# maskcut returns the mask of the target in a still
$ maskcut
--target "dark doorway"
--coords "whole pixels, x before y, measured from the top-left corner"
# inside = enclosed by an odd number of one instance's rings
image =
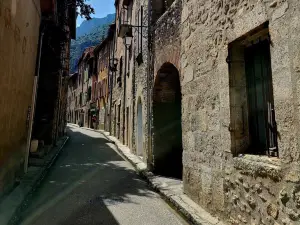
[[[158,72],[155,82],[153,93],[153,117],[154,139],[154,146],[153,150],[154,160],[154,172],[161,175],[171,177],[182,178],[182,138],[181,115],[181,93],[179,73],[176,67],[169,63],[165,63]]]
[[[120,138],[121,128],[120,124],[121,120],[121,104],[119,104],[118,107],[118,120],[117,124],[118,128],[118,136],[117,136],[119,140]]]
[[[128,147],[129,145],[129,131],[130,133],[129,126],[129,107],[127,107],[126,110],[126,132],[127,130],[126,135],[126,143]]]
[[[117,122],[117,107],[115,103],[114,108],[114,125],[113,123],[114,127],[114,136],[117,136],[116,128]]]
[[[138,99],[137,108],[137,135],[136,133],[137,139],[137,155],[141,157],[143,157],[144,156],[143,151],[144,153],[143,146],[143,114],[141,98]]]

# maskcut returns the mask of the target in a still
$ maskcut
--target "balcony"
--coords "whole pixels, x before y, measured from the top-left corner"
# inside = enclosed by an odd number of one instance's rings
[[[128,7],[124,6],[124,7],[121,12],[119,18],[118,29],[118,37],[124,38],[123,37],[127,34],[132,34],[132,25],[130,23],[128,15]]]

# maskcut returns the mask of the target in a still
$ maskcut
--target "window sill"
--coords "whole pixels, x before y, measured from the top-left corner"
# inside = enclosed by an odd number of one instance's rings
[[[234,164],[234,168],[238,170],[243,174],[250,175],[255,177],[259,176],[260,177],[267,177],[275,181],[279,181],[282,180],[282,172],[280,159],[276,158],[271,158],[266,156],[250,155],[244,155],[241,157],[235,157],[233,160]]]

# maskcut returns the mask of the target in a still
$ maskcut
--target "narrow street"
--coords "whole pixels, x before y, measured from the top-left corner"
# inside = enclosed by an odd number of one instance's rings
[[[148,225],[161,224],[171,224],[173,225],[186,224],[181,217],[164,202],[159,195],[152,191],[143,180],[139,178],[132,166],[119,155],[114,149],[114,145],[110,143],[99,133],[79,128],[68,127],[68,134],[71,138],[64,148],[58,159],[41,185],[36,191],[26,211],[22,212],[23,218],[21,225],[53,225],[100,224],[111,225],[118,224],[127,225],[144,224]]]

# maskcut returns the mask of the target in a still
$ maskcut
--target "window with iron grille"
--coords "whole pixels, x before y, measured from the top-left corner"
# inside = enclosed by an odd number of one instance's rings
[[[270,46],[270,39],[268,31],[268,24],[266,23],[245,36],[229,45],[229,55],[227,61],[229,66],[230,82],[230,99],[231,121],[230,128],[233,144],[233,150],[235,154],[245,153],[274,156],[278,156],[277,135],[277,130],[275,116],[272,81]]]
[[[83,103],[82,94],[83,93],[80,93],[79,99],[79,103],[81,107]]]
[[[132,57],[132,42],[130,46],[129,46],[127,54],[128,54],[128,60],[127,64],[128,62],[127,68],[128,68],[126,72],[127,72],[127,76],[131,75],[130,74],[130,68]]]
[[[119,77],[117,79],[118,84],[119,82],[119,86],[121,86],[122,82],[123,68],[123,57],[120,58],[119,73]]]
[[[88,88],[87,97],[87,101],[90,101],[91,99],[92,92],[92,88],[90,85]]]
[[[137,49],[137,55],[136,60],[139,66],[140,65],[143,63],[143,57],[142,53],[143,49],[143,15],[143,7],[142,5],[140,9],[139,9],[135,19],[136,19],[136,23],[138,27],[137,28],[136,33],[137,31],[136,35],[137,41],[136,39]]]

